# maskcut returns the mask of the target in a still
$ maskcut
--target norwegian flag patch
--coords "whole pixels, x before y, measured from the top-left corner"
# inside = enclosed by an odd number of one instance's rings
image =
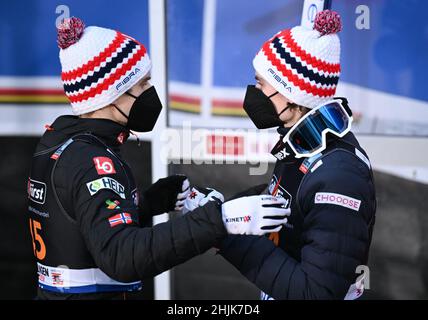
[[[121,224],[131,224],[133,221],[131,215],[128,213],[121,213],[113,216],[108,219],[111,228]]]

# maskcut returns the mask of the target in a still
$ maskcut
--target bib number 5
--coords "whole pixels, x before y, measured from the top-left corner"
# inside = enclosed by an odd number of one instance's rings
[[[32,219],[29,219],[30,231],[32,239],[33,249],[34,255],[35,255],[37,259],[42,260],[45,258],[46,254],[46,247],[44,242],[40,234],[41,226],[40,222],[36,221]]]

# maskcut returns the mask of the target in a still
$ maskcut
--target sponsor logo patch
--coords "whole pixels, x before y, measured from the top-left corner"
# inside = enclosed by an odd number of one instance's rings
[[[38,265],[38,275],[39,281],[40,281],[44,282],[46,277],[48,278],[50,277],[49,273],[49,269],[41,265]]]
[[[251,220],[251,216],[249,215],[245,216],[232,218],[228,218],[226,219],[226,223],[241,222],[250,222]]]
[[[121,82],[116,85],[116,90],[118,90],[124,85],[128,82],[134,77],[141,71],[139,68],[135,68],[133,71],[129,72],[126,76]]]
[[[126,139],[128,138],[129,134],[125,132],[121,132],[117,137],[117,141],[121,144],[123,144]]]
[[[86,184],[91,196],[95,194],[99,191],[104,189],[108,189],[111,190],[117,194],[123,199],[126,199],[125,192],[125,188],[118,182],[114,179],[109,177],[104,177],[99,179],[89,182]]]
[[[288,156],[291,154],[288,152],[287,151],[285,141],[284,143],[281,137],[275,145],[271,151],[271,154],[279,160],[283,160]]]
[[[291,86],[285,81],[271,68],[269,68],[268,71],[272,76],[275,80],[283,86],[285,90],[288,90],[288,92],[291,92],[292,90]]]
[[[54,160],[57,160],[66,148],[74,141],[73,139],[69,139],[59,148],[55,151],[55,152],[50,158]]]
[[[36,180],[30,179],[29,178],[28,185],[28,195],[30,200],[37,203],[42,204],[44,204],[46,199],[46,193],[47,187],[45,183]]]
[[[53,285],[57,285],[62,286],[64,283],[64,281],[62,277],[62,272],[52,272],[52,283]]]
[[[274,174],[273,176],[268,189],[270,194],[277,197],[280,197],[286,200],[286,202],[284,206],[286,209],[290,208],[292,199],[292,195],[283,187],[281,185],[282,176],[278,179]]]
[[[131,196],[133,200],[134,204],[134,205],[138,207],[139,203],[139,194],[138,189],[134,189],[131,193]]]
[[[319,192],[315,194],[314,204],[329,204],[338,205],[358,212],[361,204],[361,201],[357,199],[340,194],[334,193]]]
[[[112,201],[112,200],[109,199],[105,201],[106,205],[107,205],[107,209],[113,210],[116,209],[120,209],[120,205],[119,207],[120,202],[117,200]]]
[[[358,157],[370,168],[371,168],[371,165],[369,159],[359,150],[355,148],[355,153],[357,156]]]
[[[28,209],[29,211],[34,213],[40,216],[45,218],[49,218],[50,217],[48,212],[42,212],[31,206],[29,206]]]
[[[273,155],[279,160],[283,160],[288,156],[291,154],[287,152],[285,148],[282,150],[281,150],[275,154]]]
[[[307,173],[309,168],[317,159],[321,157],[321,154],[319,153],[309,158],[305,159],[299,168],[299,170],[305,174]]]
[[[313,172],[319,168],[323,163],[323,162],[324,161],[320,160],[309,170],[312,172]]]
[[[113,162],[110,158],[106,157],[94,157],[93,160],[96,169],[98,174],[100,175],[115,174],[116,172],[115,168],[114,167]]]

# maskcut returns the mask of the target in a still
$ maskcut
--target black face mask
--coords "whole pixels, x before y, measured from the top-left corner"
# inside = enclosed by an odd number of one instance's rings
[[[155,125],[160,113],[162,109],[162,105],[155,89],[154,86],[152,86],[137,97],[127,92],[124,92],[128,95],[136,99],[133,104],[131,108],[129,116],[126,116],[117,106],[113,104],[116,108],[124,117],[128,119],[126,127],[133,131],[142,132],[147,132],[152,131]]]
[[[281,126],[283,126],[284,123],[279,117],[282,113],[288,109],[288,106],[278,114],[273,103],[270,98],[279,93],[277,92],[267,97],[262,91],[258,89],[253,85],[249,85],[247,89],[243,107],[246,112],[258,129],[263,129]]]

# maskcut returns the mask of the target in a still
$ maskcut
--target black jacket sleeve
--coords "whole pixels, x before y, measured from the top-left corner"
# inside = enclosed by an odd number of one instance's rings
[[[95,151],[93,146],[82,146],[79,155],[86,160],[75,160],[77,173],[73,175],[73,204],[75,216],[90,253],[98,267],[113,279],[124,282],[130,282],[154,276],[197,255],[202,253],[216,245],[225,237],[227,233],[222,221],[219,205],[212,202],[185,215],[157,225],[151,228],[141,228],[138,222],[138,218],[141,213],[130,197],[124,197],[110,189],[101,189],[92,196],[87,184],[100,178],[105,177],[112,178],[125,187],[125,195],[129,193],[126,174],[118,162],[114,162],[116,173],[109,175],[99,175],[92,162],[93,156],[102,156],[111,157],[105,150],[99,149]],[[133,218],[131,223],[111,226],[109,218],[123,212],[130,214]],[[117,207],[107,205],[117,200]]]
[[[341,151],[337,151],[324,158],[324,164],[312,173],[308,173],[302,182],[297,200],[303,219],[301,260],[297,261],[267,238],[250,236],[229,236],[224,242],[220,253],[244,275],[266,293],[275,299],[344,299],[350,286],[359,275],[355,273],[358,265],[366,264],[372,229],[374,221],[375,197],[371,174],[367,167],[352,155]],[[318,203],[316,200],[320,193],[337,193],[362,201],[357,211],[343,206],[327,203]]]

